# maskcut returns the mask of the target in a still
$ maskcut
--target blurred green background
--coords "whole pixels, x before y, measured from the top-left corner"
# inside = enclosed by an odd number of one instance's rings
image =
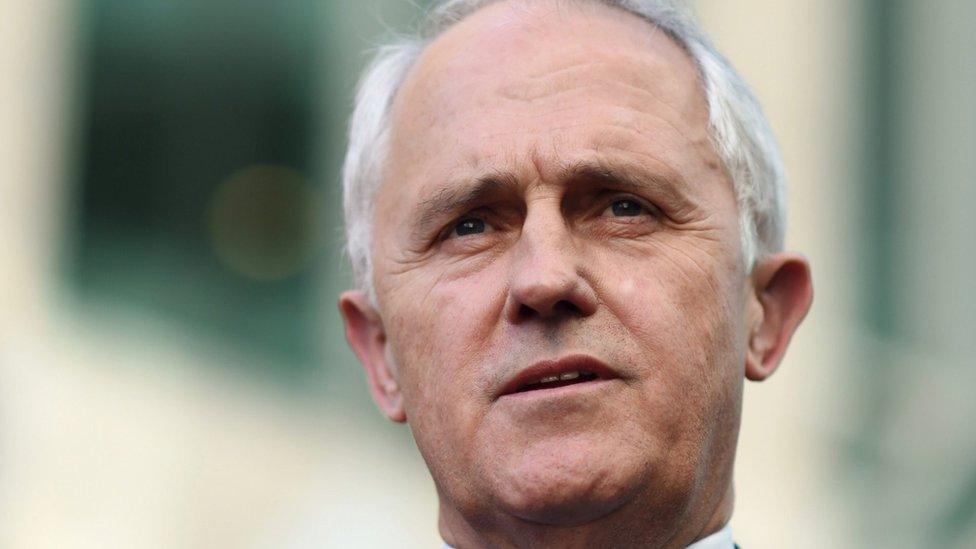
[[[2,289],[5,305],[0,316],[0,537],[1,547],[193,547],[436,546],[436,496],[406,428],[387,424],[374,412],[356,362],[345,346],[334,300],[350,281],[342,250],[339,178],[346,123],[359,70],[383,38],[413,29],[424,2],[292,0],[85,0],[0,3],[0,118]],[[976,545],[976,336],[976,215],[976,4],[969,0],[930,2],[902,0],[700,0],[694,3],[708,31],[755,88],[781,141],[791,179],[789,246],[811,256],[817,292],[814,309],[774,380],[747,388],[737,473],[736,537],[745,547],[971,547]]]
[[[79,164],[73,195],[75,219],[67,237],[69,277],[85,298],[115,300],[125,306],[148,308],[186,326],[275,357],[279,375],[294,375],[320,359],[313,351],[312,259],[322,256],[321,238],[315,239],[316,194],[325,186],[315,163],[317,152],[331,144],[317,133],[318,111],[339,106],[316,104],[324,94],[315,70],[320,61],[317,33],[325,30],[315,2],[92,0],[79,9],[81,82]]]

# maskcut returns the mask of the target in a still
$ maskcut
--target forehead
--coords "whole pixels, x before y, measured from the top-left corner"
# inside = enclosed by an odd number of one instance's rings
[[[398,115],[453,114],[452,109],[484,97],[507,98],[513,101],[533,101],[546,95],[582,78],[588,83],[619,83],[654,92],[663,98],[695,104],[702,99],[698,83],[698,73],[686,52],[660,29],[631,13],[596,3],[539,0],[498,2],[476,12],[451,28],[426,48],[398,94]]]
[[[430,185],[443,184],[444,179],[463,178],[481,172],[504,170],[514,172],[532,156],[558,159],[564,165],[580,159],[566,156],[595,149],[644,157],[671,171],[687,171],[694,159],[715,165],[707,134],[707,110],[696,67],[681,47],[651,23],[624,11],[591,2],[540,1],[514,1],[494,3],[461,21],[435,40],[419,58],[398,94],[393,108],[392,144],[385,182],[397,182],[384,194],[399,203]],[[544,177],[545,167],[536,162],[533,177]]]

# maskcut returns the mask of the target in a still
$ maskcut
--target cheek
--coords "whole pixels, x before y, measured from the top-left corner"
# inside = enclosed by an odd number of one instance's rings
[[[634,418],[641,433],[657,433],[653,438],[661,443],[660,450],[673,457],[666,468],[672,478],[690,482],[725,448],[733,446],[737,427],[742,378],[743,350],[736,337],[738,322],[735,293],[740,286],[732,283],[735,276],[720,268],[699,268],[706,263],[690,261],[686,255],[676,257],[654,256],[623,264],[617,259],[618,268],[607,270],[601,290],[605,305],[626,335],[619,341],[631,341],[628,352],[633,363],[641,365],[640,380],[636,387],[646,408],[644,414]]]
[[[603,257],[592,263],[596,265],[613,265],[596,278],[601,281],[600,295],[610,312],[635,342],[639,360],[648,360],[647,369],[652,382],[665,389],[676,399],[689,393],[705,399],[710,393],[724,390],[738,373],[742,343],[738,334],[742,316],[740,275],[731,260],[724,264],[714,259],[717,254],[697,253],[662,248],[638,257],[621,256]]]
[[[384,305],[388,311],[396,311],[389,318],[388,335],[397,365],[407,418],[419,449],[437,482],[445,482],[470,465],[477,433],[487,407],[484,367],[492,362],[483,355],[491,351],[493,331],[504,302],[501,281],[505,278],[495,273],[448,280],[421,274],[399,288]],[[456,494],[474,489],[466,486],[455,486],[451,491]]]
[[[469,276],[450,279],[418,273],[408,284],[401,285],[386,305],[388,311],[395,311],[390,317],[388,332],[398,367],[408,415],[418,402],[424,404],[413,411],[415,417],[428,412],[453,413],[465,403],[483,400],[484,375],[477,369],[486,362],[483,355],[491,350],[490,342],[504,303],[503,277],[489,269]]]

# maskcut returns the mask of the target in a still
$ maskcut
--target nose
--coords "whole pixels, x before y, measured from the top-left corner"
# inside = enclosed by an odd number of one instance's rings
[[[515,250],[505,314],[512,323],[519,323],[535,318],[550,319],[561,317],[586,317],[596,312],[598,302],[595,292],[585,276],[582,254],[560,214],[547,217],[540,216],[526,219]]]

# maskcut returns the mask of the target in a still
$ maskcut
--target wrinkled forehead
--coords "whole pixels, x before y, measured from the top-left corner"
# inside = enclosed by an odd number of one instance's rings
[[[652,24],[623,10],[589,2],[537,1],[528,2],[514,1],[491,4],[450,28],[425,49],[397,94],[393,110],[391,164],[417,166],[436,157],[428,147],[417,147],[418,134],[429,141],[434,137],[450,140],[463,135],[487,135],[521,126],[511,121],[520,118],[536,128],[546,127],[547,117],[555,123],[573,106],[567,104],[567,96],[592,104],[615,104],[617,109],[647,110],[650,103],[664,105],[670,111],[667,122],[688,133],[707,126],[707,110],[696,67],[683,48]]]

